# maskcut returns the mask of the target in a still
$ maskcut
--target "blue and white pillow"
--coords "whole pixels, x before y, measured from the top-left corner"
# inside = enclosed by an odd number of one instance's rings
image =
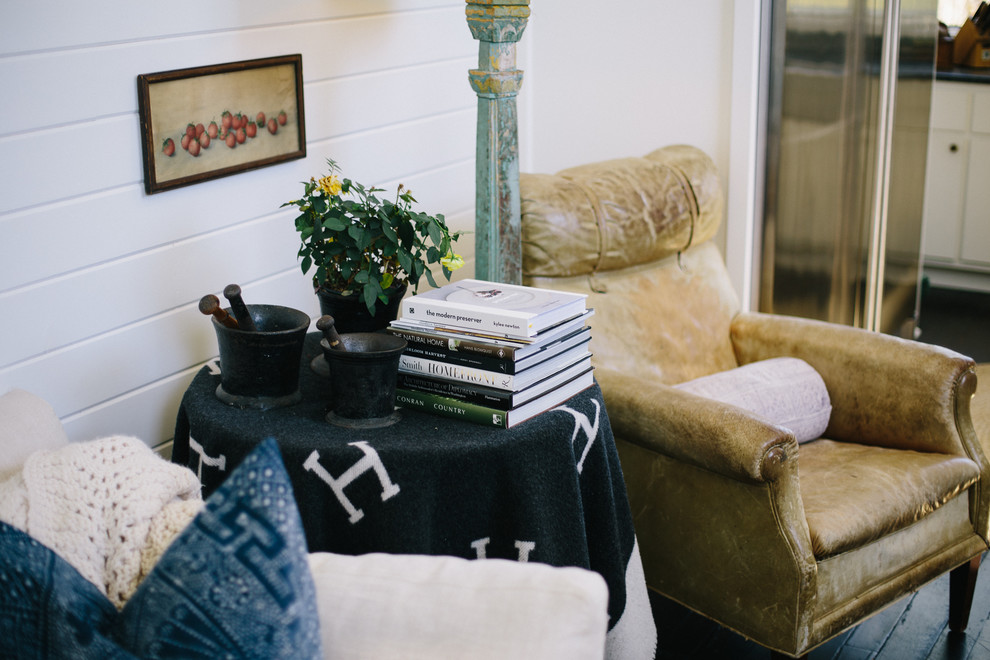
[[[105,596],[58,555],[15,528],[0,522],[0,658],[162,658],[192,660],[203,658],[317,658],[322,656],[314,583],[308,565],[306,541],[288,477],[274,439],[260,444],[207,501],[204,508],[165,552],[156,566],[119,613]]]

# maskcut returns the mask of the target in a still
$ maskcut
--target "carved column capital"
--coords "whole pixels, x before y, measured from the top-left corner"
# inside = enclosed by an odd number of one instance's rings
[[[483,0],[467,0],[466,12],[468,25],[474,38],[479,41],[496,42],[517,42],[521,37],[530,14],[529,1],[525,0],[499,2],[495,1],[487,2]]]

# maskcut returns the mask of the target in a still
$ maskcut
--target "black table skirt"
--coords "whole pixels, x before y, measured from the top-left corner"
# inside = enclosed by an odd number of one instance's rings
[[[635,538],[618,457],[600,390],[596,384],[557,408],[509,429],[491,428],[402,408],[400,422],[382,429],[348,430],[327,424],[328,380],[310,369],[310,361],[319,354],[318,333],[308,334],[300,370],[301,403],[269,411],[241,410],[220,402],[214,394],[220,379],[217,363],[210,363],[199,372],[181,400],[172,459],[199,473],[207,497],[262,439],[276,438],[294,489],[310,550],[356,555],[371,552],[501,558],[589,568],[604,576],[610,591],[610,628],[622,613],[625,601],[625,571],[634,548]]]

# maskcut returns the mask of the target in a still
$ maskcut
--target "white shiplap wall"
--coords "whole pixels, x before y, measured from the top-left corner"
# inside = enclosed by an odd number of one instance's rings
[[[583,163],[641,155],[668,144],[689,144],[700,147],[713,158],[726,187],[730,168],[730,125],[735,111],[731,79],[749,62],[733,60],[733,22],[742,4],[752,10],[753,0],[624,0],[620,3],[603,3],[597,0],[531,0],[532,13],[523,42],[529,60],[520,100],[524,171],[551,172]],[[724,235],[715,240],[724,247]]]
[[[334,157],[351,178],[390,189],[400,181],[412,189],[426,210],[444,213],[455,230],[473,228],[475,100],[465,73],[476,65],[477,45],[466,26],[463,0],[303,0],[287,3],[229,0],[142,3],[108,0],[98,3],[5,2],[0,11],[0,281],[0,393],[17,386],[51,401],[73,441],[114,433],[134,434],[153,446],[171,439],[179,398],[194,374],[218,350],[211,325],[197,310],[198,298],[237,281],[249,302],[284,304],[318,315],[318,305],[295,260],[297,242],[291,210],[279,210],[281,202],[299,195],[299,182],[323,171],[326,157]],[[302,53],[308,157],[300,160],[149,196],[144,193],[136,89],[137,74],[291,53]],[[466,236],[458,250],[472,258],[473,236]]]

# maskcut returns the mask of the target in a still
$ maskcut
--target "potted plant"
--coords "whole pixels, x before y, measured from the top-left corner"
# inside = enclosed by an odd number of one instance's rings
[[[340,332],[370,331],[384,327],[396,316],[399,302],[410,284],[415,292],[424,274],[432,287],[438,286],[428,265],[440,263],[445,278],[449,281],[451,272],[464,264],[463,259],[453,252],[453,245],[460,233],[450,233],[442,214],[431,215],[413,210],[414,199],[409,190],[399,184],[394,200],[377,196],[384,190],[340,177],[338,163],[328,158],[329,173],[319,179],[313,178],[304,183],[304,196],[281,206],[297,206],[300,211],[294,222],[301,241],[298,253],[304,275],[314,268],[313,283],[321,302],[321,312],[335,316]]]

